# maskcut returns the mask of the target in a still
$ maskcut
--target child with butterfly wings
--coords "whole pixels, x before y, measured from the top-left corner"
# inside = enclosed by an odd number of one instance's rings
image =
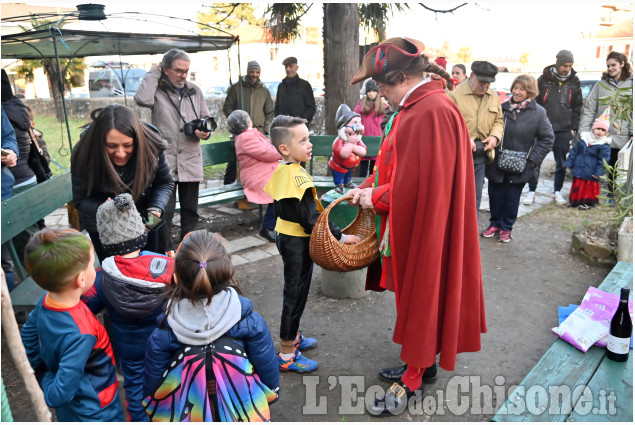
[[[269,330],[265,321],[253,308],[251,300],[241,296],[239,288],[233,280],[234,271],[230,256],[217,235],[201,230],[186,235],[176,252],[174,280],[165,314],[159,318],[159,326],[151,335],[147,346],[144,381],[144,408],[152,421],[269,421],[269,405],[277,399],[279,382],[278,362]]]

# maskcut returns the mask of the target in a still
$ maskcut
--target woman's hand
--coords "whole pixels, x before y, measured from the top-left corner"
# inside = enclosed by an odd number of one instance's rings
[[[5,165],[10,168],[17,166],[18,158],[16,153],[9,149],[4,149],[10,153],[7,155],[2,155],[1,157],[1,161],[2,165]]]
[[[351,205],[357,206],[358,205],[365,209],[373,209],[372,198],[372,188],[360,189],[356,188],[349,191],[348,194],[353,196],[353,199],[350,201]]]

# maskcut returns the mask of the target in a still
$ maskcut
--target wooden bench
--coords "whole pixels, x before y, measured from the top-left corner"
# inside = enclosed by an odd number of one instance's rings
[[[216,205],[246,199],[241,182],[236,182],[228,185],[224,185],[212,188],[203,189],[199,191],[199,206]],[[313,176],[315,188],[329,190],[334,188],[332,176],[317,176],[313,175],[314,165],[314,158],[317,156],[324,156],[329,157],[332,153],[332,144],[337,136],[325,135],[318,136],[314,135],[309,138],[313,146],[313,155],[309,164],[308,163],[309,173]],[[224,142],[210,143],[201,145],[203,160],[203,167],[222,164],[232,161],[236,161],[235,145],[233,141],[222,141]],[[363,138],[364,142],[367,146],[367,156],[376,156],[379,150],[381,138],[376,136],[368,136]],[[360,177],[354,177],[353,182],[357,184],[361,183],[365,179]],[[180,204],[177,198],[176,210],[180,210]]]
[[[9,243],[9,250],[14,263],[15,275],[22,281],[11,293],[12,304],[19,322],[23,322],[29,312],[45,291],[36,284],[23,267],[20,259],[23,253],[17,253],[14,246],[10,241],[14,237],[54,211],[72,201],[72,192],[71,175],[67,172],[40,184],[24,192],[17,194],[2,202],[1,216],[2,220],[1,244]],[[95,256],[95,268],[99,267],[99,260]]]
[[[511,394],[492,419],[497,422],[544,422],[583,421],[606,422],[633,422],[633,356],[632,349],[627,362],[619,363],[606,358],[604,348],[593,346],[585,354],[561,339],[557,339],[528,374]],[[633,263],[619,262],[598,288],[607,292],[619,294],[622,287],[633,289]]]

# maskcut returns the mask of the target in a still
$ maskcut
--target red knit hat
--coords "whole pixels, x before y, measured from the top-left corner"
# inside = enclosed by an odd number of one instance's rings
[[[382,74],[388,71],[396,69],[410,62],[421,55],[425,47],[423,43],[417,40],[401,37],[395,37],[384,41],[371,49],[363,58],[361,67],[351,81],[350,84],[355,84],[367,78]]]

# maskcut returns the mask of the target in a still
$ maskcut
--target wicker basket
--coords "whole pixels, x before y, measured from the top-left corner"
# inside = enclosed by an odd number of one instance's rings
[[[312,231],[310,243],[310,255],[315,263],[326,270],[341,272],[346,272],[361,269],[368,266],[379,257],[378,243],[376,234],[375,215],[373,209],[359,209],[356,217],[349,226],[343,229],[343,233],[360,236],[361,240],[357,245],[346,245],[338,241],[332,234],[329,228],[329,213],[331,209],[341,202],[352,199],[349,195],[334,201],[321,213]]]

